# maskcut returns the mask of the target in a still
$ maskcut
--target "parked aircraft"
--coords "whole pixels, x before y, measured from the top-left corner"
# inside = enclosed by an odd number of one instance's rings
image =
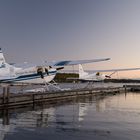
[[[90,73],[84,71],[84,70],[81,64],[79,64],[79,80],[84,81],[102,81],[107,78],[111,78],[111,76],[115,73],[119,71],[129,71],[136,70],[140,70],[140,68],[133,68],[119,69],[115,69],[101,70],[94,70],[93,73],[90,74]],[[103,74],[100,72],[113,72],[109,75]]]
[[[39,64],[34,65],[34,64],[31,65],[27,64],[23,64],[26,66],[16,67],[16,66],[12,64],[13,65],[6,63],[6,62],[1,49],[0,50],[0,83],[13,83],[17,82],[24,83],[44,83],[44,80],[47,84],[48,83],[53,80],[58,70],[60,70],[64,68],[64,66],[74,65],[81,64],[96,62],[105,61],[109,60],[109,58],[97,59],[87,60],[69,61],[61,61],[51,62],[53,63],[46,62],[43,64]]]

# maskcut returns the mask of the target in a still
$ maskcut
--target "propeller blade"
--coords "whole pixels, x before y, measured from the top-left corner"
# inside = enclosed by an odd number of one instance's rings
[[[40,75],[41,78],[44,79],[43,70],[42,66],[41,68],[40,66],[37,70],[37,74]]]
[[[107,78],[111,78],[111,76],[107,75],[104,76]]]
[[[56,68],[57,71],[65,68],[63,67],[60,67]]]
[[[49,74],[49,72],[47,68],[45,68],[45,72],[46,72],[48,76]]]

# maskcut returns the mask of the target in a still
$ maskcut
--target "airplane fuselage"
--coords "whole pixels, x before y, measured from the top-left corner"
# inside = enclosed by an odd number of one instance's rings
[[[89,81],[103,81],[106,77],[103,75],[102,74],[98,75],[96,74],[98,73],[92,73],[94,74],[90,74],[84,75],[84,76],[79,78],[80,80]]]
[[[12,66],[8,64],[7,65],[9,66],[5,68],[1,68],[0,71],[0,75],[3,74],[1,75],[5,78],[1,79],[0,78],[0,83],[10,83],[8,82],[13,83],[13,82],[24,83],[38,83],[49,82],[53,80],[55,76],[57,71],[55,71],[57,70],[52,68],[47,70],[47,72],[46,72],[43,67],[43,69],[41,73],[37,72],[38,67],[33,67],[23,68],[25,69],[21,68],[17,68]],[[8,74],[8,78],[7,76]]]

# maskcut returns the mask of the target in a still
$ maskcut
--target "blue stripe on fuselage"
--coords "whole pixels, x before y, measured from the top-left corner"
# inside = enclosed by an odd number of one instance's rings
[[[32,74],[24,75],[11,79],[0,80],[0,82],[6,82],[4,83],[9,82],[15,82],[25,80],[29,80],[34,79],[41,78],[39,74],[36,73]],[[57,74],[56,73],[56,71],[51,71],[50,70],[49,75],[47,73],[43,73],[44,76],[48,75],[49,76]]]

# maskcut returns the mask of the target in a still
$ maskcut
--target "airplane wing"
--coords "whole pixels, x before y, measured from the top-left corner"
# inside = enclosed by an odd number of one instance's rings
[[[46,61],[43,63],[38,64],[40,63],[33,64],[35,63],[28,63],[28,62],[20,64],[12,63],[13,66],[18,67],[26,68],[40,66],[53,66],[51,67],[55,66],[58,67],[65,66],[69,66],[81,64],[92,63],[96,62],[107,61],[111,59],[109,58],[104,58],[100,59],[96,59],[82,60],[70,60],[58,61],[54,61],[48,62]]]
[[[109,58],[104,58],[102,59],[98,59],[84,60],[75,60],[61,61],[56,61],[49,63],[51,62],[46,62],[45,61],[46,65],[51,66],[66,66],[75,65],[88,63],[97,62],[106,61],[111,59]]]
[[[129,71],[136,70],[140,70],[140,68],[126,68],[124,69],[114,69],[102,70],[95,70],[92,72],[112,72],[125,71]]]

